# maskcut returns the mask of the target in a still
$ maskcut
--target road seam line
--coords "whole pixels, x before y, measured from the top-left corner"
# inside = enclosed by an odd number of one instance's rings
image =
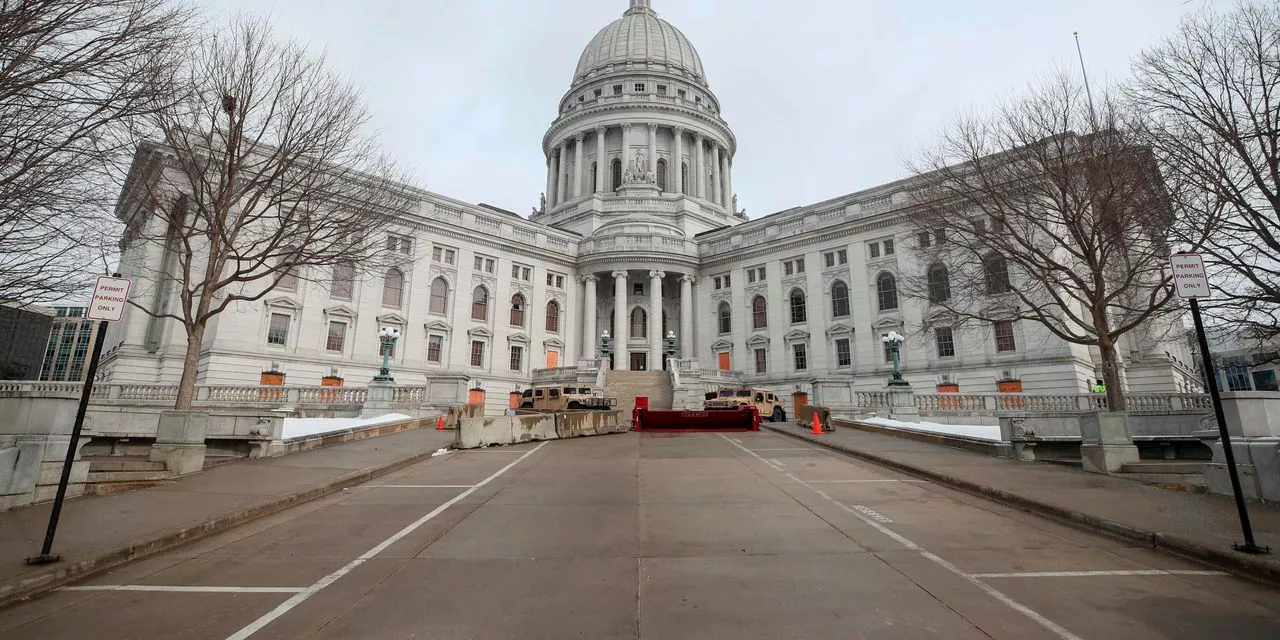
[[[375,557],[389,547],[490,482],[496,479],[546,445],[544,441],[480,482],[436,508],[377,545],[346,565],[321,579],[227,638],[227,640],[245,640],[317,593],[338,580],[365,562]]]
[[[473,488],[477,485],[407,485],[390,484],[386,485],[373,485],[369,488],[461,488],[466,489]]]
[[[152,592],[203,593],[299,593],[304,591],[306,587],[246,587],[224,586],[178,586],[156,585],[135,585],[85,585],[62,587],[58,591],[129,591]]]
[[[801,480],[800,482],[811,484],[835,484],[858,483],[928,483],[928,480],[909,480],[887,479],[871,479],[867,480]]]
[[[816,493],[907,548],[917,552],[927,559],[937,564],[979,588],[995,599],[1024,615],[1065,640],[1084,640],[1065,628],[977,578],[963,571],[949,562],[919,546],[907,538],[851,507],[831,497],[824,492],[788,472],[777,469],[791,479],[805,486]],[[743,446],[720,434],[722,438],[761,461],[770,464],[765,459]]]
[[[1033,578],[1058,577],[1129,576],[1230,576],[1229,572],[1206,570],[1107,570],[1085,571],[1033,572],[987,573],[969,574],[975,578]]]

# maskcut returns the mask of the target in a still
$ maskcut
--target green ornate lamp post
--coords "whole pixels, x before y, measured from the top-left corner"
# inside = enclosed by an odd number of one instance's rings
[[[400,335],[400,330],[392,327],[384,327],[379,332],[378,337],[380,342],[383,358],[382,365],[379,374],[373,378],[373,382],[390,383],[394,383],[394,378],[391,376],[389,368],[389,358]]]
[[[599,358],[607,360],[612,352],[610,344],[610,336],[608,330],[604,330],[601,334],[600,339],[600,344],[598,351]]]
[[[666,337],[666,355],[670,358],[674,358],[677,351],[676,347],[677,337],[674,331],[669,331]]]
[[[892,377],[889,383],[892,386],[905,386],[909,384],[902,377],[900,367],[900,349],[905,337],[895,331],[890,331],[888,334],[882,337],[882,341],[889,350],[892,359],[893,369]]]

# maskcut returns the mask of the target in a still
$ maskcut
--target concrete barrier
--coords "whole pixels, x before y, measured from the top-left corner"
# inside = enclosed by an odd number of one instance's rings
[[[473,418],[461,418],[455,437],[454,448],[469,449],[495,445],[501,445],[623,432],[630,430],[630,425],[619,411],[583,411],[573,412]]]

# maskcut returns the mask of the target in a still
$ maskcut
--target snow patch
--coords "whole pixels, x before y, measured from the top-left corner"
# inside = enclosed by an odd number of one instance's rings
[[[982,425],[951,425],[927,422],[916,423],[899,421],[885,418],[874,417],[858,419],[860,422],[903,430],[960,436],[991,441],[1000,441],[1000,426]]]
[[[371,418],[285,418],[283,428],[282,439],[287,440],[309,436],[314,436],[412,419],[406,415],[393,413]]]
[[[439,449],[432,454],[431,457],[435,457],[443,455],[450,453],[450,449],[444,448]]]

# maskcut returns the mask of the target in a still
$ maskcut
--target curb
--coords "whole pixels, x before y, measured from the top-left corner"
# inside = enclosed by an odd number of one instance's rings
[[[1177,534],[1150,531],[1045,503],[1012,493],[904,463],[835,443],[827,442],[765,424],[768,430],[827,448],[872,463],[914,476],[920,477],[968,493],[1053,519],[1091,533],[1100,533],[1137,542],[1238,575],[1267,583],[1273,586],[1280,586],[1280,568],[1240,554],[1228,553]]]
[[[157,553],[217,534],[242,524],[281,512],[291,507],[311,501],[378,477],[432,457],[436,449],[432,450],[345,475],[306,490],[278,497],[269,501],[209,519],[197,524],[170,529],[145,539],[109,548],[80,559],[65,560],[50,570],[27,575],[13,582],[0,585],[0,609],[52,590],[71,582]]]

